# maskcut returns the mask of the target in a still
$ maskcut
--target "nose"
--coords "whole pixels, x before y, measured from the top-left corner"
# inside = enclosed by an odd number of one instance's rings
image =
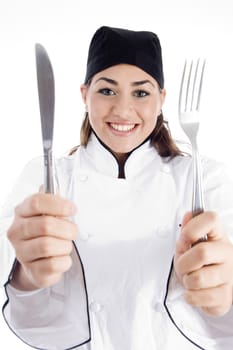
[[[113,115],[119,118],[127,119],[131,116],[134,111],[134,109],[132,101],[128,96],[120,95],[122,96],[118,96],[118,97],[115,101],[114,106],[113,104],[112,109]]]

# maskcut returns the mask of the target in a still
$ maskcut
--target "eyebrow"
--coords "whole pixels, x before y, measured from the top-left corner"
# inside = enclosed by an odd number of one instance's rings
[[[151,84],[154,88],[155,86],[150,80],[146,79],[147,80],[136,81],[131,83],[132,86],[138,86],[143,85],[147,83]],[[94,83],[96,83],[102,80],[107,82],[111,84],[116,86],[119,85],[118,82],[112,79],[105,77],[101,77]]]

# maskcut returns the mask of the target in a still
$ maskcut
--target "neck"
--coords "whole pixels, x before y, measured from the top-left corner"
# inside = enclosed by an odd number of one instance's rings
[[[124,165],[125,162],[129,155],[129,153],[120,153],[112,152],[117,160],[119,164]]]

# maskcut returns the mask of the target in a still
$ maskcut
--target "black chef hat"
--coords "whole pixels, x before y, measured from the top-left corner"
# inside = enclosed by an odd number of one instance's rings
[[[164,80],[161,48],[159,39],[155,33],[147,31],[134,31],[126,29],[114,28],[105,26],[101,26],[95,33],[91,41],[88,54],[87,69],[85,79],[85,84],[97,73],[114,65],[123,64],[123,63],[137,66],[153,77],[159,84],[160,88],[164,88]]]

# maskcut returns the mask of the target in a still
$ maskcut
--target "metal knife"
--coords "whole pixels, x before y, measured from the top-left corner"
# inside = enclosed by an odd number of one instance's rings
[[[39,102],[41,121],[41,125],[43,146],[44,160],[44,189],[46,193],[54,193],[54,186],[53,163],[52,149],[53,143],[54,115],[55,96],[54,77],[52,66],[48,55],[45,49],[41,44],[37,43],[35,46],[37,76]]]

